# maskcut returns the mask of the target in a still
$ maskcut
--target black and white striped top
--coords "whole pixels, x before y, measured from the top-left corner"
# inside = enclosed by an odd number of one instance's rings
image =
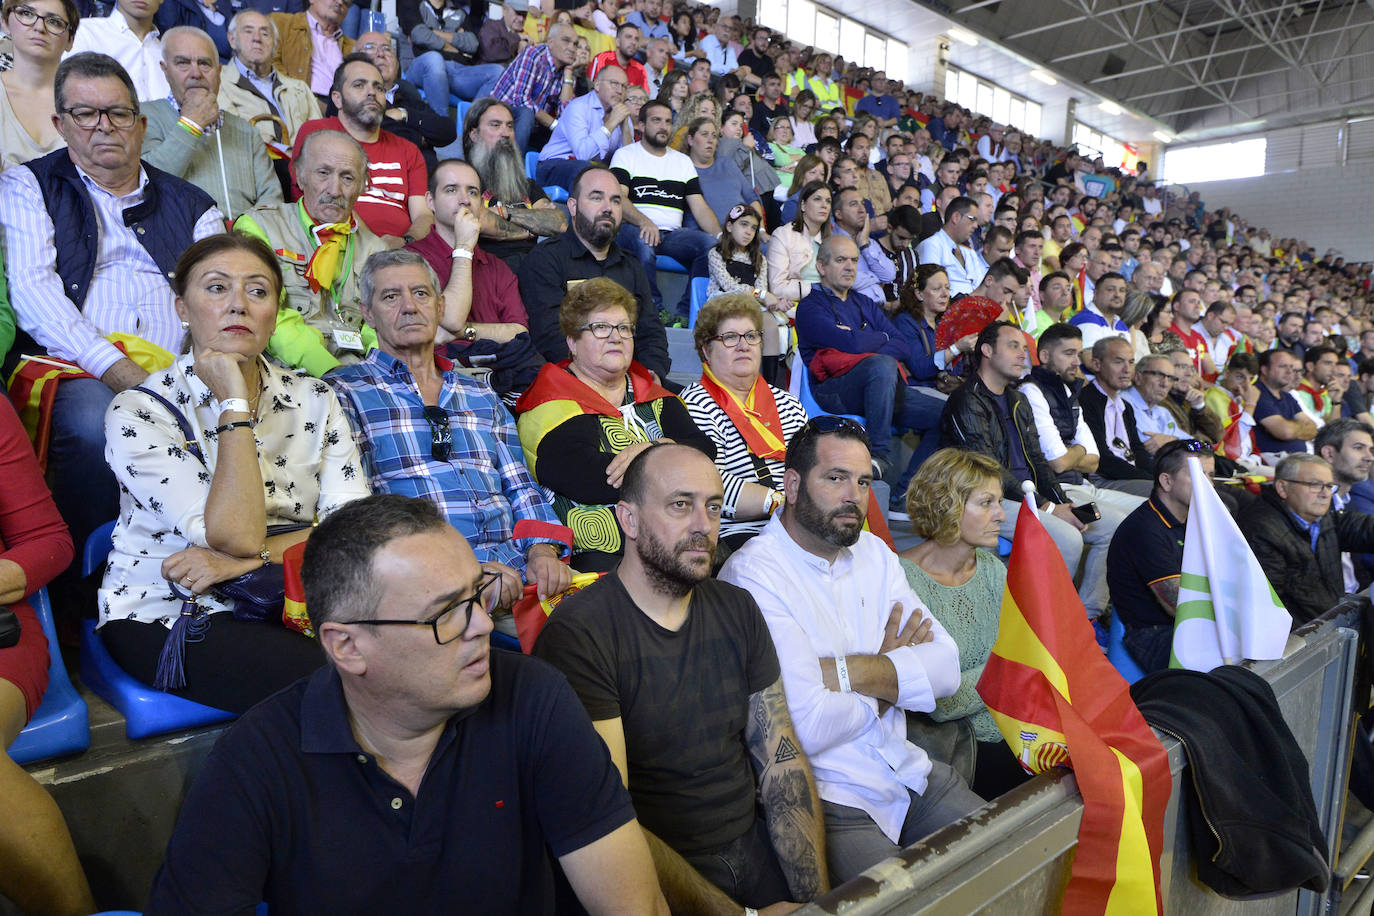
[[[715,462],[723,480],[725,501],[723,506],[720,537],[743,533],[759,533],[767,523],[767,518],[744,521],[735,521],[736,506],[743,484],[751,482],[781,490],[784,466],[781,460],[755,459],[750,453],[744,438],[730,418],[699,383],[691,383],[679,394],[697,428],[716,444]],[[797,398],[785,390],[770,386],[777,406],[784,442],[788,441],[810,418]],[[772,479],[771,483],[760,479],[759,468],[764,468]]]

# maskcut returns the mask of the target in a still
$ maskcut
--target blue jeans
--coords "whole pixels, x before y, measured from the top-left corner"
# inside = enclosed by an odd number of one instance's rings
[[[751,828],[739,837],[717,849],[686,855],[682,857],[705,878],[733,899],[745,906],[760,908],[791,899],[790,892],[763,818],[758,816]]]
[[[575,159],[550,159],[548,160],[539,160],[536,167],[536,183],[543,187],[552,186],[557,186],[569,191],[573,182],[581,171],[590,165],[590,161]]]
[[[622,226],[617,237],[617,243],[626,253],[636,256],[643,266],[648,279],[655,308],[662,308],[662,296],[657,284],[656,269],[656,256],[660,254],[673,258],[690,270],[693,263],[697,258],[707,253],[716,243],[715,237],[698,229],[682,228],[669,231],[660,231],[660,241],[657,247],[652,247],[642,240],[639,228],[626,221]],[[690,290],[688,285],[677,307],[677,313],[685,317],[688,313]]]
[[[514,137],[517,147],[522,153],[528,149],[530,137],[536,124],[535,109],[523,106],[511,106],[513,110],[514,130]]]
[[[410,80],[422,89],[430,107],[439,112],[448,112],[450,93],[469,103],[488,94],[505,68],[499,64],[466,65],[446,60],[438,51],[428,51],[417,56],[411,64],[408,73]]]
[[[937,395],[902,385],[896,360],[891,356],[875,354],[861,361],[843,375],[822,382],[813,380],[811,392],[817,404],[827,413],[861,415],[869,436],[873,456],[887,459],[891,448],[891,431],[894,426],[903,431],[910,430],[921,434],[921,443],[908,467],[909,473],[939,447],[938,426],[945,401]]]
[[[105,413],[115,393],[98,379],[76,379],[58,384],[54,407],[49,449],[48,468],[53,485],[53,497],[59,511],[69,528],[79,551],[90,533],[103,524],[117,517],[119,505],[117,481],[105,459]]]

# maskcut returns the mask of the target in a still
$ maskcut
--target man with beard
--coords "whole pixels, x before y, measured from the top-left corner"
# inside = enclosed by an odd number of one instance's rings
[[[825,417],[809,421],[788,443],[783,484],[786,507],[726,562],[720,578],[749,590],[763,612],[783,671],[786,698],[802,748],[814,766],[825,818],[827,857],[832,881],[843,882],[934,831],[978,809],[983,802],[954,770],[907,740],[906,711],[932,712],[937,698],[953,695],[961,683],[957,646],[912,591],[896,555],[876,536],[863,530],[872,479],[867,436],[857,424],[843,418]]]
[[[368,56],[378,68],[383,78],[385,97],[385,108],[382,129],[415,144],[421,151],[428,169],[432,169],[437,163],[436,149],[447,146],[456,140],[457,132],[452,119],[428,105],[415,84],[401,77],[399,60],[390,35],[382,32],[366,32],[358,37],[356,45],[357,51]]]
[[[652,306],[648,280],[639,261],[621,250],[614,240],[621,225],[623,198],[619,179],[605,167],[591,165],[573,181],[567,206],[572,219],[571,229],[558,238],[535,248],[525,260],[519,273],[521,297],[528,313],[531,337],[543,357],[553,363],[570,358],[566,340],[559,327],[559,310],[566,292],[586,279],[604,276],[616,281],[635,297],[638,316],[635,333],[635,359],[662,379],[667,377],[670,366],[666,334],[658,314]]]
[[[687,446],[664,445],[642,451],[627,467],[616,512],[627,546],[618,569],[561,603],[549,617],[533,652],[565,673],[606,744],[630,792],[640,824],[652,851],[661,887],[673,912],[783,912],[828,890],[821,804],[788,711],[777,656],[759,608],[748,592],[710,577],[725,492],[712,460]]]
[[[244,120],[219,108],[220,64],[213,40],[202,30],[186,26],[169,29],[163,39],[163,72],[171,88],[171,97],[149,101],[143,109],[149,120],[142,153],[145,161],[201,188],[212,197],[229,220],[255,206],[282,203],[281,187],[257,132]]]
[[[1355,419],[1343,417],[1334,420],[1321,429],[1313,443],[1314,451],[1330,463],[1337,488],[1332,497],[1332,508],[1339,511],[1345,510],[1369,514],[1374,510],[1374,485],[1369,478],[1374,465],[1374,427]],[[1347,553],[1342,553],[1342,564],[1348,593],[1357,578],[1365,582],[1374,570],[1374,554],[1358,554],[1353,557]]]
[[[433,216],[425,202],[427,170],[418,146],[381,129],[385,108],[385,87],[380,70],[365,54],[358,53],[347,56],[336,72],[330,98],[339,111],[338,117],[317,119],[302,125],[295,139],[293,159],[299,158],[305,139],[317,130],[344,131],[361,146],[366,156],[367,182],[356,202],[356,214],[373,233],[386,239],[392,248],[425,236],[433,225]],[[300,184],[299,167],[295,181]]]
[[[522,260],[535,246],[539,239],[562,234],[567,228],[567,222],[562,213],[547,197],[538,183],[530,181],[526,175],[523,154],[515,139],[514,114],[507,104],[491,98],[483,98],[470,107],[463,123],[463,156],[477,171],[483,182],[485,205],[480,212],[483,245],[488,252],[502,259],[512,270],[519,271]]]
[[[702,193],[696,169],[688,156],[668,147],[673,125],[673,110],[662,101],[651,100],[642,107],[643,136],[641,142],[623,147],[613,154],[610,165],[621,185],[624,198],[625,220],[617,239],[622,248],[638,257],[648,277],[656,310],[662,306],[662,296],[657,285],[656,257],[661,254],[672,258],[688,268],[715,245],[722,228]],[[686,316],[688,290],[684,289],[677,311]],[[688,228],[683,221],[689,210],[699,228]]]

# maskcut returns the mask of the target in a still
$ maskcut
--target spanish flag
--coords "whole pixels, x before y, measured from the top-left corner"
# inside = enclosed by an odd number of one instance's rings
[[[521,599],[511,608],[523,653],[529,654],[553,609],[565,599],[595,582],[603,574],[591,572],[575,573],[569,588],[559,594],[540,600],[537,593],[537,587],[532,584],[526,586]]]
[[[284,579],[285,587],[282,620],[283,625],[308,637],[314,637],[315,633],[306,609],[305,592],[301,572],[306,543],[303,541],[288,548],[283,554]]]
[[[45,470],[57,387],[63,381],[95,378],[74,363],[47,355],[22,358],[8,381],[9,396],[33,444],[41,469]],[[176,359],[174,355],[153,343],[123,332],[116,332],[105,336],[126,356],[150,374],[167,368]]]
[[[1077,848],[1060,911],[1071,916],[1162,914],[1159,862],[1162,847],[1164,810],[1172,790],[1167,755],[1131,699],[1127,684],[1100,652],[1084,610],[1057,549],[1031,506],[1020,508],[1002,606],[998,636],[977,688],[1012,750],[1029,772],[1040,773],[1058,765],[1073,768],[1084,803]]]

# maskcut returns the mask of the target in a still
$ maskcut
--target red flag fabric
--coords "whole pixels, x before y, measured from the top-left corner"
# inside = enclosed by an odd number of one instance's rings
[[[1072,916],[1162,913],[1159,860],[1163,844],[1163,817],[1172,787],[1167,755],[1131,699],[1127,684],[1102,654],[1060,554],[1031,506],[1023,506],[1018,517],[996,643],[977,687],[1012,750],[1030,772],[1042,772],[1056,765],[1073,769],[1085,805],[1075,855],[1060,912]]]

